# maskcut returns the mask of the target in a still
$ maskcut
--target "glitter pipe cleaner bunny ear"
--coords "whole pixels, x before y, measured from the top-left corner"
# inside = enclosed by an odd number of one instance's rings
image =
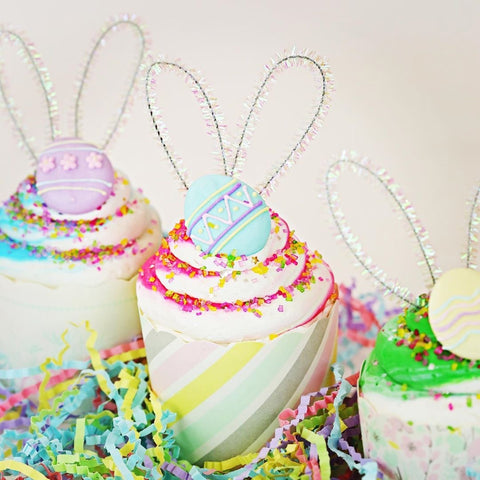
[[[257,192],[243,182],[228,175],[226,148],[222,134],[223,126],[219,120],[218,108],[208,95],[207,89],[194,73],[176,63],[160,61],[153,64],[148,71],[146,82],[146,92],[148,107],[155,129],[172,167],[182,186],[187,192],[184,205],[187,233],[198,247],[207,254],[230,253],[234,251],[240,255],[249,255],[257,252],[266,244],[271,228],[271,221],[268,208]],[[200,105],[200,107],[207,124],[208,133],[217,137],[224,175],[204,175],[190,185],[187,175],[187,171],[183,168],[181,160],[173,153],[167,139],[168,134],[156,103],[153,87],[156,75],[165,70],[183,74]]]
[[[421,251],[422,259],[418,264],[426,267],[432,286],[440,272],[435,263],[435,253],[428,241],[428,233],[421,224],[411,203],[403,196],[398,187],[384,169],[379,169],[372,166],[367,158],[360,158],[354,153],[348,153],[344,152],[339,160],[335,161],[328,169],[325,181],[326,195],[329,208],[340,237],[362,267],[377,283],[382,289],[396,296],[411,305],[415,305],[415,298],[407,288],[399,286],[396,282],[388,278],[383,270],[374,264],[371,257],[367,256],[357,236],[353,234],[345,219],[345,216],[339,205],[339,195],[335,189],[335,185],[342,173],[348,168],[355,173],[369,175],[379,182],[385,189],[405,218]]]
[[[39,194],[48,207],[65,214],[82,214],[95,210],[105,203],[113,188],[114,170],[104,150],[108,145],[119,126],[121,119],[125,114],[146,49],[145,37],[142,29],[131,17],[125,16],[113,21],[103,30],[89,55],[80,81],[75,103],[75,138],[59,138],[59,131],[56,125],[57,106],[55,102],[50,78],[34,47],[26,42],[17,34],[9,30],[3,35],[19,44],[18,54],[27,60],[33,67],[45,97],[50,121],[51,139],[53,143],[38,155],[34,151],[27,137],[19,116],[15,109],[13,100],[8,99],[4,85],[2,85],[2,94],[10,117],[36,164],[36,185]],[[107,37],[123,28],[130,28],[139,39],[139,50],[134,69],[112,129],[107,130],[107,137],[100,148],[79,138],[79,114],[87,79],[91,71],[92,63],[100,48],[105,44]]]
[[[95,57],[99,52],[100,48],[104,47],[109,37],[123,29],[130,29],[138,39],[138,50],[133,69],[132,74],[128,82],[128,86],[120,107],[115,113],[116,117],[113,122],[111,128],[107,131],[106,138],[100,147],[103,150],[107,148],[111,141],[121,122],[122,118],[126,113],[129,100],[132,96],[146,50],[146,40],[144,32],[140,25],[131,18],[127,16],[123,17],[114,21],[104,29],[94,44],[93,48],[89,54],[79,82],[79,87],[75,101],[74,124],[74,129],[75,137],[79,138],[83,138],[80,132],[81,128],[80,121],[81,117],[80,112],[85,89],[89,76],[91,72]]]
[[[199,104],[206,123],[208,134],[217,136],[221,161],[225,175],[228,174],[226,153],[226,149],[223,138],[222,133],[224,127],[221,121],[221,115],[217,105],[208,95],[209,91],[202,81],[194,71],[189,70],[178,63],[166,61],[157,61],[150,66],[147,73],[145,86],[148,109],[156,132],[173,170],[185,190],[188,190],[190,186],[186,169],[183,166],[183,162],[174,152],[168,141],[168,130],[162,118],[160,109],[157,105],[157,100],[154,88],[156,77],[162,72],[172,71],[184,76],[194,95]]]
[[[423,258],[420,264],[426,266],[431,280],[431,292],[427,298],[422,297],[418,300],[420,305],[428,304],[428,317],[419,322],[406,318],[407,325],[431,338],[439,341],[444,349],[462,358],[480,361],[480,272],[474,268],[472,259],[476,250],[479,219],[479,205],[480,187],[476,191],[469,214],[466,261],[466,267],[452,269],[439,276],[440,272],[434,262],[434,251],[428,243],[428,234],[421,225],[410,203],[405,199],[384,169],[374,169],[365,158],[360,159],[354,154],[344,154],[341,159],[333,163],[327,171],[326,180],[327,198],[330,210],[341,237],[364,270],[374,278],[381,288],[395,295],[412,306],[418,306],[406,288],[401,288],[386,277],[383,271],[372,263],[371,258],[366,256],[356,236],[353,235],[338,204],[338,195],[333,186],[345,169],[350,168],[354,173],[371,175],[384,187],[406,219],[420,248]]]
[[[0,41],[4,41],[8,42],[17,48],[17,54],[34,72],[36,80],[40,86],[42,91],[42,95],[46,104],[50,134],[50,140],[53,141],[59,135],[58,120],[58,107],[50,75],[42,60],[40,55],[33,44],[27,41],[14,31],[6,28],[0,28]],[[31,159],[35,165],[37,156],[29,139],[21,123],[21,114],[15,106],[13,99],[9,97],[3,76],[0,73],[0,93],[7,110],[9,116],[17,133],[19,134],[22,145],[26,148]]]
[[[162,61],[156,62],[149,68],[146,80],[146,94],[149,111],[156,131],[172,167],[182,186],[187,192],[185,203],[185,223],[187,227],[187,233],[198,247],[206,253],[221,253],[228,254],[233,251],[240,255],[251,255],[261,250],[267,241],[271,226],[269,210],[261,196],[268,193],[273,187],[278,176],[293,163],[293,159],[304,149],[326,109],[325,103],[329,93],[330,75],[325,63],[306,54],[298,54],[293,53],[274,62],[255,94],[250,104],[234,157],[228,163],[226,143],[223,134],[223,126],[219,119],[218,108],[210,98],[206,88],[196,75],[177,63]],[[305,129],[287,157],[275,169],[259,192],[235,177],[240,173],[240,160],[244,157],[246,147],[260,108],[267,98],[268,86],[274,78],[275,74],[293,66],[308,66],[316,72],[320,80],[319,97],[314,106],[314,111]],[[180,159],[176,156],[168,143],[168,134],[156,101],[154,86],[156,77],[160,72],[170,70],[181,74],[185,77],[200,105],[210,133],[218,137],[219,149],[224,175],[209,175],[199,178],[191,186],[187,178],[187,172]]]
[[[267,72],[260,85],[248,103],[248,109],[244,119],[237,148],[234,154],[231,167],[228,175],[236,176],[240,174],[244,163],[248,146],[261,109],[268,97],[269,87],[276,78],[277,74],[293,68],[309,68],[314,75],[317,85],[318,98],[312,102],[312,113],[305,128],[300,131],[294,145],[284,159],[275,165],[263,183],[257,188],[261,195],[266,196],[274,190],[278,179],[287,169],[294,165],[295,161],[305,149],[311,139],[317,132],[319,126],[328,110],[330,96],[332,89],[332,76],[325,60],[310,52],[298,53],[292,53],[272,61],[271,66],[267,66]]]
[[[146,93],[149,112],[162,145],[173,168],[183,187],[188,190],[187,173],[180,159],[174,155],[171,147],[168,143],[168,133],[157,104],[157,99],[153,87],[157,75],[162,71],[175,71],[185,76],[194,94],[199,102],[208,127],[208,133],[217,136],[223,171],[228,176],[238,176],[241,172],[247,148],[261,109],[267,99],[269,91],[269,86],[275,78],[277,74],[290,68],[308,67],[316,76],[319,94],[313,105],[313,111],[308,123],[289,153],[273,171],[268,177],[260,191],[262,195],[267,194],[273,189],[277,179],[287,168],[293,165],[295,159],[305,148],[309,141],[316,132],[321,121],[328,110],[328,101],[332,87],[332,77],[326,62],[313,54],[293,52],[272,62],[272,66],[267,67],[267,73],[252,98],[248,105],[247,113],[244,118],[238,144],[231,160],[227,159],[228,151],[224,137],[224,129],[218,107],[209,95],[209,91],[195,73],[176,63],[164,61],[155,62],[149,69],[146,82]]]
[[[479,212],[480,208],[480,185],[476,190],[471,206],[468,224],[467,247],[465,257],[467,269],[468,268],[478,269],[478,265],[475,263],[476,257],[478,254],[478,240],[480,220]]]

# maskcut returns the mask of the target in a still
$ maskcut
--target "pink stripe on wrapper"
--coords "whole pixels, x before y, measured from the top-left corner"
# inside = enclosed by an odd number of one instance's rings
[[[324,385],[329,382],[325,381],[330,373],[330,365],[334,362],[336,354],[338,327],[338,311],[333,312],[334,318],[330,319],[328,331],[322,341],[322,345],[326,347],[322,350],[320,347],[319,351],[323,351],[323,353],[317,364],[316,368],[304,390],[303,394],[305,394],[318,390],[321,385]],[[339,307],[335,306],[336,310]]]
[[[219,347],[213,343],[207,342],[197,342],[183,344],[169,356],[164,359],[160,365],[155,365],[155,369],[150,372],[151,381],[157,391],[164,391],[180,378],[181,378],[203,361],[207,359],[213,352],[217,351]],[[150,358],[156,358],[154,353]],[[170,367],[175,364],[175,369]]]

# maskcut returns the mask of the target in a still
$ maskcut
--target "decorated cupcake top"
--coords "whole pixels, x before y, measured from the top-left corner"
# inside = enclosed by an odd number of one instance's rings
[[[383,169],[375,169],[366,158],[360,159],[354,154],[345,153],[340,160],[333,163],[328,171],[326,181],[328,201],[332,215],[343,239],[364,270],[370,274],[381,288],[396,296],[409,305],[401,316],[389,321],[379,333],[371,359],[365,368],[379,378],[386,375],[387,380],[404,390],[412,388],[418,391],[443,391],[444,386],[451,388],[454,383],[461,383],[466,389],[471,388],[463,382],[480,378],[480,274],[474,264],[475,248],[478,232],[480,187],[476,192],[470,211],[466,261],[466,267],[453,269],[442,274],[435,264],[434,251],[429,243],[427,231],[422,227],[412,206],[399,191],[398,187]],[[366,255],[356,236],[351,231],[339,206],[337,193],[334,186],[340,175],[347,168],[374,178],[383,186],[399,208],[413,232],[413,236],[420,248],[422,258],[420,263],[425,265],[431,280],[430,293],[422,295],[416,300],[406,288],[389,279],[381,269],[373,264],[372,259]]]
[[[163,241],[159,249],[143,266],[139,275],[137,290],[140,298],[142,311],[150,318],[173,331],[184,333],[189,338],[206,338],[218,342],[227,342],[240,339],[260,339],[308,323],[336,299],[337,294],[332,271],[317,251],[310,250],[307,245],[296,238],[284,220],[272,212],[268,212],[271,223],[271,230],[266,245],[254,255],[206,254],[199,249],[188,235],[184,220],[180,221]],[[158,303],[158,295],[164,300],[160,309]]]
[[[15,31],[7,29],[0,29],[0,46],[4,47],[9,45],[14,48],[16,53],[33,72],[34,80],[40,87],[40,100],[45,103],[50,133],[50,145],[39,149],[38,153],[31,134],[26,129],[25,115],[18,111],[15,100],[8,95],[8,63],[0,78],[0,92],[15,130],[32,161],[35,172],[35,178],[38,194],[48,208],[61,214],[85,214],[98,209],[107,201],[113,190],[114,178],[114,169],[107,155],[106,151],[126,112],[128,102],[132,94],[139,70],[145,54],[145,38],[142,28],[130,17],[124,16],[109,23],[101,32],[88,56],[80,78],[78,91],[75,98],[74,123],[74,136],[65,138],[61,134],[59,126],[59,110],[49,73],[34,46]],[[84,111],[89,91],[98,94],[98,88],[92,87],[91,77],[95,75],[93,67],[101,50],[112,40],[113,36],[125,31],[135,36],[135,57],[132,68],[126,63],[122,67],[124,71],[118,73],[118,83],[127,75],[127,86],[121,94],[119,105],[115,107],[110,125],[104,133],[104,137],[97,145],[83,140],[80,117]],[[95,124],[98,117],[103,118],[102,108],[96,108],[94,112]]]
[[[274,61],[268,69],[265,77],[247,105],[247,110],[236,148],[230,148],[216,104],[196,75],[177,63],[162,61],[156,62],[149,68],[146,83],[147,101],[156,132],[185,195],[184,214],[163,242],[158,252],[146,262],[140,272],[137,289],[142,311],[155,322],[191,338],[207,338],[216,342],[229,342],[235,339],[260,339],[309,322],[336,298],[336,289],[332,272],[319,253],[308,249],[305,243],[298,240],[283,219],[271,211],[265,200],[266,195],[274,188],[279,177],[305,148],[326,110],[326,104],[330,91],[330,76],[326,65],[322,60],[305,53],[292,53]],[[268,94],[268,87],[276,74],[291,67],[306,67],[312,72],[316,82],[315,98],[304,128],[285,157],[275,164],[265,181],[254,187],[241,180],[243,161],[256,118]],[[221,174],[207,174],[190,183],[187,171],[169,144],[167,130],[156,102],[163,92],[158,88],[157,76],[163,72],[181,73],[198,100],[210,131],[218,140],[218,163],[222,170]],[[158,295],[163,299],[162,308],[158,308]]]
[[[225,137],[224,127],[217,106],[196,74],[179,64],[162,60],[150,65],[146,81],[146,93],[150,114],[159,138],[182,189],[186,191],[184,207],[184,215],[187,234],[198,248],[206,254],[222,254],[238,256],[255,254],[265,246],[270,235],[271,225],[269,210],[264,198],[274,187],[280,175],[291,166],[310,140],[327,109],[327,100],[330,93],[330,75],[325,61],[306,53],[292,53],[274,61],[261,84],[247,104],[248,108],[240,133],[237,147],[233,150]],[[313,109],[303,130],[285,158],[275,165],[265,181],[257,187],[252,187],[240,178],[248,144],[260,109],[269,92],[268,88],[277,74],[291,67],[306,67],[312,71],[316,81],[316,97],[312,103]],[[188,173],[168,142],[168,133],[157,103],[158,92],[156,78],[161,72],[171,72],[182,74],[199,102],[210,133],[218,139],[218,152],[216,156],[224,174],[207,174],[190,184]]]
[[[27,133],[22,116],[7,93],[8,67],[0,74],[0,92],[16,131],[33,162],[33,173],[21,182],[16,192],[0,206],[0,255],[5,273],[24,279],[31,279],[43,272],[46,283],[56,284],[76,272],[85,272],[86,268],[95,274],[95,282],[107,278],[130,278],[136,273],[138,266],[159,243],[160,229],[158,220],[140,191],[133,190],[126,176],[115,170],[106,152],[111,141],[126,111],[145,52],[145,38],[142,28],[131,18],[125,16],[113,21],[103,29],[88,57],[82,72],[75,101],[74,137],[62,137],[58,125],[58,107],[49,74],[34,46],[12,30],[0,29],[0,41],[11,45],[32,71],[43,95],[50,129],[50,145],[37,153],[32,136]],[[97,145],[83,140],[80,118],[88,92],[96,91],[90,84],[94,65],[99,50],[109,43],[113,35],[120,32],[133,33],[136,53],[133,69],[125,64],[122,72],[115,72],[120,80],[127,74],[127,86],[120,99],[120,105],[116,106],[110,128],[105,128],[104,137]],[[103,110],[97,107],[93,115],[102,118]],[[112,261],[121,258],[122,262]]]
[[[429,308],[427,296],[421,296],[418,302],[418,306],[409,307],[399,316],[387,322],[378,335],[369,365],[364,367],[375,379],[386,375],[386,381],[391,385],[395,384],[399,390],[407,395],[410,389],[427,393],[448,393],[456,383],[466,382],[480,378],[480,361],[460,356],[447,349],[431,331],[428,312]],[[468,393],[468,387],[463,383],[464,391],[458,393]]]

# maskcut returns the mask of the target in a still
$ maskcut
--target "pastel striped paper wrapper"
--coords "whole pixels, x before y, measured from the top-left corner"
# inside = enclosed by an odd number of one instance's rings
[[[314,391],[331,380],[330,367],[336,353],[336,343],[338,323],[338,311],[336,303],[327,317],[324,311],[306,325],[297,327],[274,338],[260,341],[245,341],[226,344],[218,344],[204,340],[188,341],[174,333],[155,329],[147,318],[140,315],[152,386],[163,402],[163,408],[176,412],[177,418],[173,428],[176,440],[182,449],[180,457],[200,465],[207,460],[222,460],[238,455],[257,451],[272,435],[278,424],[277,415],[286,408],[295,408],[302,394]]]

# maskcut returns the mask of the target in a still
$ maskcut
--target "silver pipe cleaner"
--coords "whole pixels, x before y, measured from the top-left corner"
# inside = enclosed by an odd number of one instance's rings
[[[1,28],[0,31],[0,37],[12,42],[18,47],[17,54],[22,59],[33,69],[37,81],[41,88],[47,108],[47,112],[50,130],[50,138],[52,142],[59,133],[58,124],[58,106],[56,100],[50,75],[39,54],[32,43],[28,42],[19,34],[10,29]],[[20,136],[21,142],[27,150],[34,163],[36,162],[37,156],[28,138],[20,120],[19,113],[15,107],[15,102],[8,96],[5,84],[0,77],[0,92],[6,107],[6,109],[15,129]]]
[[[391,293],[411,305],[415,305],[414,299],[406,287],[401,287],[395,282],[388,279],[383,270],[373,264],[372,258],[366,255],[361,244],[358,239],[352,232],[346,221],[345,216],[339,205],[338,198],[338,192],[331,186],[337,181],[346,167],[350,167],[354,173],[367,173],[379,182],[387,192],[405,218],[421,251],[422,260],[419,264],[426,266],[430,280],[433,286],[440,271],[435,264],[435,253],[429,242],[429,234],[420,222],[410,202],[403,196],[398,187],[384,169],[377,169],[371,166],[367,158],[359,159],[356,154],[343,152],[341,158],[332,163],[328,169],[325,180],[326,194],[329,208],[340,237],[366,273],[370,275],[384,290]]]
[[[275,78],[276,74],[293,67],[306,67],[318,74],[317,80],[319,84],[319,98],[315,102],[312,114],[305,129],[300,132],[299,138],[286,157],[279,164],[275,165],[273,170],[259,189],[260,194],[267,195],[272,191],[276,184],[278,177],[294,164],[296,159],[305,148],[313,136],[317,133],[317,129],[328,109],[328,101],[332,88],[332,77],[326,62],[309,52],[293,53],[273,61],[272,65],[267,67],[267,73],[250,101],[240,134],[240,138],[233,159],[229,174],[233,176],[237,176],[242,166],[239,161],[245,157],[245,151],[249,144],[249,140],[253,133],[253,129],[260,111],[268,96],[269,92],[268,86]]]
[[[138,73],[140,69],[145,55],[146,47],[146,39],[142,28],[135,22],[126,16],[123,18],[115,21],[106,27],[96,41],[91,51],[88,56],[79,84],[78,92],[75,100],[74,121],[74,129],[75,137],[82,138],[80,131],[80,106],[85,87],[93,60],[100,47],[104,45],[106,37],[113,32],[117,31],[119,27],[130,27],[138,36],[140,40],[140,46],[137,59],[133,73],[128,86],[124,100],[118,112],[118,115],[107,135],[106,139],[100,147],[103,151],[107,148],[111,141],[113,136],[119,127],[122,118],[126,112],[128,103],[134,89]]]
[[[476,191],[472,202],[470,212],[468,224],[467,246],[466,253],[466,268],[478,268],[478,266],[474,263],[477,252],[478,246],[478,235],[479,231],[480,219],[478,211],[480,210],[480,185]]]
[[[178,63],[165,61],[157,61],[151,65],[148,71],[146,79],[146,95],[149,112],[157,135],[175,173],[183,186],[187,191],[189,187],[186,170],[183,168],[181,159],[173,153],[172,148],[167,144],[168,133],[159,109],[156,104],[156,94],[153,88],[155,77],[162,71],[174,71],[179,72],[185,76],[190,85],[192,92],[199,103],[207,124],[207,128],[211,127],[208,119],[212,119],[214,129],[208,133],[214,133],[218,139],[220,150],[221,158],[225,175],[228,175],[227,169],[226,150],[222,134],[222,125],[219,120],[218,108],[208,94],[207,88],[203,86],[202,81],[198,79],[194,72],[190,71]]]

